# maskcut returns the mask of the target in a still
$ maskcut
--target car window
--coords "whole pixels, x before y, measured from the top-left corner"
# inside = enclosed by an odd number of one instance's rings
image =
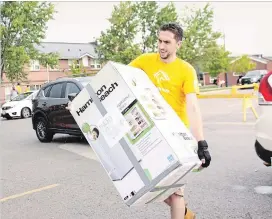
[[[48,87],[41,89],[37,96],[38,98],[41,97],[41,98],[45,97],[49,97],[49,92],[48,92],[52,86],[48,86]]]
[[[26,98],[26,100],[30,100],[35,98],[38,92],[39,91],[36,91],[34,92]]]
[[[29,95],[26,99],[27,100],[29,100],[33,98],[33,94]]]
[[[80,90],[76,84],[74,83],[68,82],[66,86],[66,90],[65,95],[67,99],[68,95],[68,94],[75,93],[79,93],[80,91]]]
[[[256,76],[254,77],[260,76],[260,71],[258,70],[254,70],[256,71],[250,71],[244,76],[249,77],[253,77]]]
[[[49,91],[52,86],[50,86],[46,87],[43,91],[44,98],[45,97],[49,97]]]
[[[28,97],[28,96],[32,94],[32,92],[26,92],[28,93],[24,93],[20,94],[17,96],[11,99],[11,101],[19,101],[23,100]]]
[[[49,97],[52,98],[61,98],[62,89],[63,83],[60,83],[53,85],[49,93]]]

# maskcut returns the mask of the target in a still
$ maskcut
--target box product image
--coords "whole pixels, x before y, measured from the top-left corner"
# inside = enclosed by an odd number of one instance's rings
[[[196,153],[197,143],[190,132],[182,122],[174,111],[163,98],[158,90],[142,70],[128,66],[113,62],[108,62],[92,79],[90,83],[75,97],[71,104],[71,113],[97,156],[101,164],[106,171],[113,184],[126,204],[130,206],[137,204],[145,204],[156,201],[160,201],[174,192],[175,187],[179,187],[182,184],[184,177],[200,164],[200,162]]]

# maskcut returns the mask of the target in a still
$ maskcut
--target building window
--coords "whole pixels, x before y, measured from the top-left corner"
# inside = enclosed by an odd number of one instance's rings
[[[101,67],[101,65],[97,59],[91,59],[90,67],[94,69],[100,69]]]
[[[39,90],[40,89],[42,85],[30,85],[30,90]]]
[[[38,60],[31,60],[30,64],[31,68],[31,71],[39,71],[40,69],[40,65]]]

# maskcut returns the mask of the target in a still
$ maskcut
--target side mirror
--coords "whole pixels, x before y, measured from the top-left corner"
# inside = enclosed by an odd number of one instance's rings
[[[74,98],[79,94],[77,93],[71,93],[69,94],[68,95],[68,99],[72,102]]]

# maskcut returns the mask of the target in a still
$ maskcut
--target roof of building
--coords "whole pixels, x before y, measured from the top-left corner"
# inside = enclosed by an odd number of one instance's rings
[[[43,42],[39,45],[34,46],[41,52],[44,53],[48,53],[55,52],[59,53],[61,59],[77,59],[84,56],[88,55],[92,58],[98,58],[98,55],[95,50],[96,45],[94,42],[88,43],[74,43],[56,42]]]
[[[266,64],[268,63],[268,60],[264,58],[264,57],[260,55],[259,56],[255,55],[257,56],[254,55],[253,56],[249,56],[250,58],[251,59],[257,62],[263,63]]]
[[[272,60],[272,56],[267,56],[263,58],[270,60],[271,62]]]
[[[266,64],[270,61],[272,61],[272,57],[270,57],[259,55],[248,55],[249,58],[254,61]],[[240,59],[241,57],[241,56],[239,57],[235,57],[237,58],[231,57],[233,58],[231,62],[232,63],[233,63]]]

